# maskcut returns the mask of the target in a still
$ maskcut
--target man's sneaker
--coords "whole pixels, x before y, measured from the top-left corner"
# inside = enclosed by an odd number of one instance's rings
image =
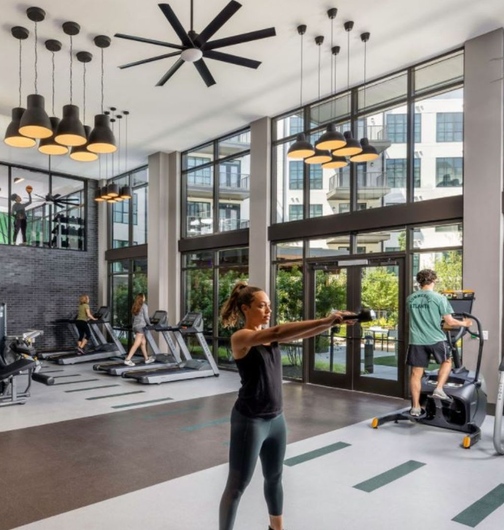
[[[156,361],[156,358],[154,357],[149,357],[146,361],[145,359],[145,364],[150,364]]]
[[[422,409],[420,408],[411,408],[409,414],[414,417],[420,417],[422,413]]]
[[[132,367],[136,365],[135,364],[133,361],[129,360],[125,360],[124,363],[124,365]]]
[[[452,401],[452,398],[449,396],[441,389],[436,388],[433,393],[432,396],[436,398],[438,398],[445,401]]]
[[[77,349],[77,354],[80,355],[81,355],[85,353],[83,349],[79,347]]]

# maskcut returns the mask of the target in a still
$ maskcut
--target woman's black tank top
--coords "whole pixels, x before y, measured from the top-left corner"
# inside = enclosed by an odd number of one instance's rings
[[[239,391],[238,399],[235,405],[236,410],[242,414],[249,417],[274,418],[282,413],[282,368],[281,355],[278,343],[272,343],[268,346],[264,345],[252,347],[244,358],[235,360],[241,379],[242,386]]]

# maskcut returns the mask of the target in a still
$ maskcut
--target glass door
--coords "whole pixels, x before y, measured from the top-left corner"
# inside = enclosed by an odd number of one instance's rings
[[[309,281],[311,318],[322,318],[334,310],[346,310],[357,312],[363,308],[374,309],[376,320],[351,326],[343,325],[335,327],[309,341],[309,381],[318,384],[395,396],[403,396],[405,387],[404,306],[404,259],[382,260],[342,260],[335,263],[315,264],[310,267]]]

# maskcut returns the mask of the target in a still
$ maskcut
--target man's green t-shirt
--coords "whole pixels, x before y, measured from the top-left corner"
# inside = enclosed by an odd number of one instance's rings
[[[407,300],[407,306],[410,317],[410,344],[417,345],[432,345],[447,339],[441,328],[441,321],[443,316],[454,312],[452,307],[447,298],[431,290],[420,290],[410,295]]]
[[[88,321],[87,310],[89,310],[89,304],[80,304],[78,309],[78,313],[77,320],[79,320]]]

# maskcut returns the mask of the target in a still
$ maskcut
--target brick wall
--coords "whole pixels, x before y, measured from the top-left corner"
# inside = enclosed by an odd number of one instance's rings
[[[93,199],[96,181],[88,181],[87,214],[87,252],[80,251],[49,249],[34,247],[0,245],[0,301],[7,304],[8,324],[8,335],[20,333],[29,329],[44,329],[44,336],[37,340],[36,346],[41,349],[48,349],[72,346],[73,341],[66,327],[54,325],[56,319],[66,317],[77,310],[79,296],[85,293],[89,295],[91,310],[96,311],[98,295],[98,270],[97,207]]]

